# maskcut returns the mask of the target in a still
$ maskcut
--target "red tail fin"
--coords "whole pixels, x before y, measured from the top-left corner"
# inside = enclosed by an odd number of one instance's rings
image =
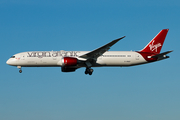
[[[148,44],[139,52],[145,52],[159,54],[163,45],[165,38],[169,29],[165,29],[161,30]]]

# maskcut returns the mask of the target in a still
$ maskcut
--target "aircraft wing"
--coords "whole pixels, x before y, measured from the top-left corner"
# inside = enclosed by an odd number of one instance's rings
[[[111,46],[112,46],[120,40],[124,38],[125,36],[122,37],[117,39],[116,39],[103,46],[92,51],[86,54],[79,56],[79,57],[87,59],[96,59],[104,53],[109,50]]]

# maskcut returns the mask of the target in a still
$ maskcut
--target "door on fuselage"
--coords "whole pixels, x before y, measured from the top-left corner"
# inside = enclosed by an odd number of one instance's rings
[[[139,60],[140,55],[139,54],[135,54],[135,59],[138,60]]]
[[[20,60],[25,60],[25,55],[21,55],[20,58]]]

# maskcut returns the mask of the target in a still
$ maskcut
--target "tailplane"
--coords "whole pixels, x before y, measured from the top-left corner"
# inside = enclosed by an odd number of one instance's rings
[[[148,44],[139,52],[145,52],[150,53],[159,54],[163,45],[165,39],[168,31],[170,29],[165,29],[161,30]]]

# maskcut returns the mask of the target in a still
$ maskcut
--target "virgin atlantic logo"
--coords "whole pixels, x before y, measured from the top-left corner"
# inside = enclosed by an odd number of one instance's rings
[[[153,51],[157,52],[157,48],[163,45],[160,44],[162,43],[158,43],[154,45],[154,41],[151,42],[153,43],[149,45],[151,51]]]

